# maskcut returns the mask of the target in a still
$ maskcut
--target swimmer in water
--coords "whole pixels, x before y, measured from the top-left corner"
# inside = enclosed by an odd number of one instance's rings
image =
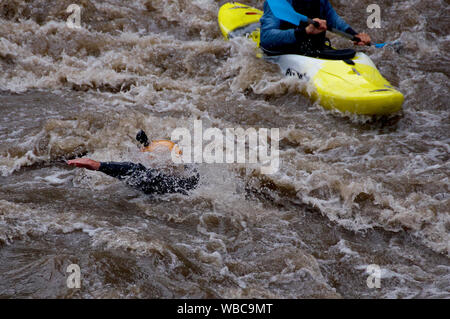
[[[100,162],[87,158],[81,158],[67,161],[67,164],[90,170],[99,171],[108,175],[124,181],[127,185],[140,190],[147,194],[156,194],[179,193],[187,195],[187,191],[194,189],[198,185],[199,179],[199,174],[197,173],[189,177],[180,177],[164,173],[160,170],[153,168],[148,168],[139,163],[125,162]],[[152,152],[159,148],[165,148],[170,151],[174,150],[179,155],[182,153],[172,141],[163,140],[153,141],[149,143],[147,135],[142,130],[137,133],[136,139],[143,145],[142,152]]]

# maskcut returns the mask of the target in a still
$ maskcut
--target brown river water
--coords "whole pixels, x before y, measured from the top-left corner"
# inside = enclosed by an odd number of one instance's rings
[[[402,50],[362,48],[373,60],[383,75],[406,96],[402,113],[386,118],[347,116],[325,110],[301,94],[305,88],[300,82],[282,76],[276,66],[256,57],[253,44],[242,38],[225,43],[217,25],[217,10],[225,1],[199,0],[105,0],[0,0],[0,298],[446,298],[450,298],[450,221],[449,168],[450,134],[449,95],[450,52],[448,1],[433,0],[377,1],[382,10],[382,29],[366,29],[367,6],[374,1],[331,0],[336,9],[355,29],[370,32],[375,42],[401,40]],[[202,120],[204,128],[280,128],[280,169],[274,175],[263,175],[255,167],[243,164],[197,164],[201,177],[200,186],[186,195],[147,196],[106,175],[67,166],[64,160],[84,156],[100,160],[136,160],[138,145],[133,136],[142,127],[152,139],[168,138],[176,127],[193,128],[194,120]],[[72,2],[81,5],[81,29],[68,28],[66,9]],[[81,289],[67,288],[68,265],[78,264],[81,271]],[[367,284],[367,265],[379,265],[381,272],[380,289],[371,289]],[[346,40],[330,36],[337,47],[351,46]],[[245,2],[261,8],[263,1]]]

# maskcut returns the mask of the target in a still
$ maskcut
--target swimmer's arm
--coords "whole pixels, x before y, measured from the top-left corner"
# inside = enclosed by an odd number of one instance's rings
[[[67,164],[70,165],[91,170],[98,170],[100,166],[100,162],[87,158],[80,158],[76,159],[67,161]]]
[[[72,160],[67,162],[67,164],[92,170],[96,170],[111,176],[122,180],[125,179],[129,185],[140,189],[146,193],[158,193],[162,194],[167,193],[186,193],[186,191],[196,187],[199,181],[199,175],[197,172],[195,175],[188,178],[181,178],[167,175],[154,169],[148,169],[141,164],[137,164],[129,162],[99,162],[85,158]]]
[[[141,164],[136,164],[128,162],[123,162],[119,163],[115,162],[101,162],[98,170],[110,176],[123,180],[125,180],[128,185],[139,189],[145,193],[150,194],[155,194],[178,193],[186,194],[186,191],[190,190],[196,187],[199,181],[199,174],[197,174],[188,178],[182,178],[170,175],[167,175],[155,169],[148,169]]]
[[[78,167],[102,172],[110,176],[121,179],[128,177],[138,172],[142,172],[146,170],[144,166],[140,164],[136,164],[129,162],[100,162],[87,158],[79,158],[81,159],[69,160],[66,164],[71,165]]]
[[[115,178],[122,179],[133,176],[136,176],[137,173],[145,172],[146,168],[141,164],[137,164],[129,162],[100,162],[100,165],[98,169],[101,172]]]

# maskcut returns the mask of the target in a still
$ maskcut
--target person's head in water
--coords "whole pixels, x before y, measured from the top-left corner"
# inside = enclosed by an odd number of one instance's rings
[[[157,157],[161,158],[163,157],[172,156],[172,152],[176,156],[181,156],[182,152],[180,148],[173,142],[169,140],[154,140],[150,142],[146,134],[142,129],[136,134],[136,139],[142,146],[140,151],[144,153],[148,153],[149,157],[152,159]]]
[[[176,156],[178,157],[182,155],[182,152],[178,145],[173,142],[169,140],[154,140],[150,141],[148,137],[144,131],[140,130],[136,136],[136,140],[142,145],[140,149],[141,154],[145,152],[145,157],[138,156],[145,166],[145,164],[162,169],[168,172],[179,174],[184,172],[184,166],[176,165],[172,159],[172,156]]]

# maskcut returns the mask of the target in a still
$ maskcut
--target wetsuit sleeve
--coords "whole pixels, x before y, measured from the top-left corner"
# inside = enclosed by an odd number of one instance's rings
[[[104,173],[108,175],[119,179],[123,179],[131,176],[137,172],[142,171],[140,172],[147,170],[144,166],[140,164],[136,164],[129,162],[101,162],[100,164],[99,171]]]
[[[138,189],[148,194],[182,193],[186,195],[186,191],[190,190],[196,187],[199,181],[199,174],[186,178],[167,175],[155,169],[148,169],[141,164],[137,164],[129,162],[101,162],[100,164],[99,171],[116,178],[125,181],[127,185]]]
[[[324,11],[324,15],[326,20],[327,20],[327,24],[336,29],[355,35],[358,33],[352,29],[336,12],[328,0],[322,0],[322,7]]]
[[[262,48],[271,51],[281,51],[285,48],[294,45],[297,41],[295,30],[295,26],[293,25],[292,29],[288,29],[284,30],[281,29],[281,20],[276,17],[273,13],[267,1],[265,1],[264,6],[264,14],[260,20],[261,24],[261,40],[260,44]]]

